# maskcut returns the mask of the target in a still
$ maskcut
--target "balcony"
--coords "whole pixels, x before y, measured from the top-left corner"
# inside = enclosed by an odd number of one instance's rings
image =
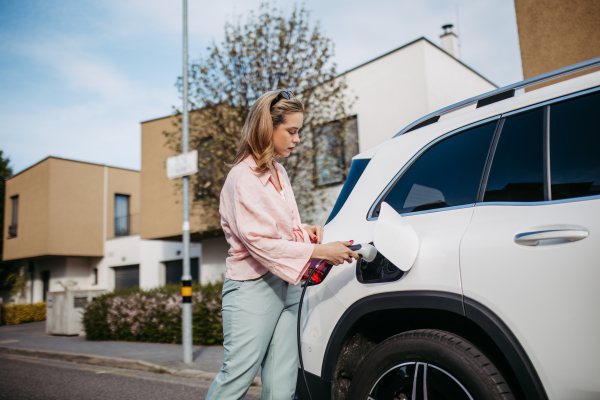
[[[127,216],[117,217],[114,218],[114,229],[108,234],[108,238],[124,237],[125,236],[136,235],[140,232],[139,228],[140,222],[139,214],[132,214]]]
[[[9,233],[9,238],[13,238],[17,236],[17,225],[15,224],[9,226],[9,230],[8,235]]]

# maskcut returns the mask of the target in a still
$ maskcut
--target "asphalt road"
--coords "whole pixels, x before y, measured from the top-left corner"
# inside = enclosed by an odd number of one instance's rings
[[[29,400],[53,399],[60,400],[68,399],[87,400],[95,399],[128,400],[179,399],[204,399],[211,381],[178,377],[166,374],[118,369],[19,356],[0,354],[0,400],[8,399]],[[260,400],[260,387],[251,387],[244,400]]]

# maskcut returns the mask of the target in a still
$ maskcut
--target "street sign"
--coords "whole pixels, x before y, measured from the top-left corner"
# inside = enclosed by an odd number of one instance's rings
[[[188,175],[190,175],[198,172],[198,154],[197,150],[193,150],[193,151],[176,156],[170,157],[167,160],[167,179],[173,179]]]

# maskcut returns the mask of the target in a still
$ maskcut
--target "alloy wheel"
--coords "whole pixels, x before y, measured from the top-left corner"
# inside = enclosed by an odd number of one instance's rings
[[[435,365],[429,363],[415,362],[408,362],[394,366],[382,374],[376,382],[369,393],[368,400],[473,400],[473,398],[459,380],[443,369]]]

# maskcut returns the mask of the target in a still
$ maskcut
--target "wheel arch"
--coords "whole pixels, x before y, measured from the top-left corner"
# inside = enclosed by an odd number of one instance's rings
[[[548,400],[547,395],[534,367],[522,346],[512,332],[496,314],[478,302],[455,293],[436,291],[403,291],[377,294],[359,300],[349,307],[338,321],[331,335],[324,355],[321,373],[321,378],[332,383],[332,391],[336,393],[336,380],[342,375],[339,370],[343,351],[348,344],[356,345],[355,335],[364,335],[376,345],[389,337],[409,330],[427,328],[445,330],[463,337],[474,344],[490,358],[499,368],[512,386],[517,398]],[[368,346],[365,353],[357,362],[359,363],[369,350]],[[332,392],[332,399],[341,397]]]

